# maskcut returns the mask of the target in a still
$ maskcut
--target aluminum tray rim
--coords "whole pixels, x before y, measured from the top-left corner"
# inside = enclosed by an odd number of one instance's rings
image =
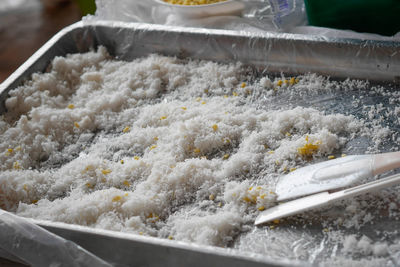
[[[260,33],[239,31],[215,29],[207,29],[187,27],[175,26],[173,27],[164,25],[133,22],[109,21],[99,20],[101,21],[79,21],[64,28],[57,33],[40,48],[30,57],[5,80],[0,85],[0,94],[7,88],[13,84],[18,77],[19,77],[42,56],[46,53],[46,51],[64,36],[73,31],[81,28],[98,26],[115,27],[129,29],[134,29],[139,31],[148,30],[154,30],[179,33],[188,32],[195,34],[210,35],[221,35],[234,37],[261,38],[265,38],[271,40],[283,40],[299,42],[320,43],[330,44],[339,46],[344,45],[353,45],[363,47],[371,46],[372,45],[378,47],[389,47],[397,50],[396,54],[400,52],[400,41],[390,40],[378,40],[347,38],[338,38],[310,35],[290,33],[270,32],[258,32]]]

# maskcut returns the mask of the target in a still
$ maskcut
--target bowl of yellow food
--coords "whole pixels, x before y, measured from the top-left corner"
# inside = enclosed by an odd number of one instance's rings
[[[243,2],[234,0],[153,0],[157,3],[165,6],[170,8],[174,12],[179,15],[188,17],[197,18],[205,17],[209,16],[226,15],[240,15],[243,10],[245,6]]]

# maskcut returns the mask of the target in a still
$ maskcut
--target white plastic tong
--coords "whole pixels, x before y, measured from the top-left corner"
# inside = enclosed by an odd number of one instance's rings
[[[282,218],[315,208],[321,207],[337,201],[384,188],[400,184],[400,174],[396,174],[388,177],[343,190],[331,193],[327,191],[346,187],[362,181],[374,176],[400,167],[400,152],[389,153],[370,155],[354,155],[327,161],[301,168],[285,176],[281,177],[276,187],[277,199],[279,201],[295,198],[297,199],[280,204],[264,211],[256,218],[255,225],[259,225],[273,220]],[[310,196],[298,198],[306,195]]]

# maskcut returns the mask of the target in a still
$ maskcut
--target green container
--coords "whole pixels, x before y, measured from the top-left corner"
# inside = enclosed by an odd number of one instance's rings
[[[341,29],[348,29],[360,32],[376,33],[378,34],[391,36],[400,31],[400,0],[305,0],[305,4],[309,25]]]

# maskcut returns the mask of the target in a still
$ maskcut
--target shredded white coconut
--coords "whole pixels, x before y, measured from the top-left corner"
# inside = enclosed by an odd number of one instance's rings
[[[254,82],[246,78],[246,70],[239,64],[220,64],[206,61],[186,60],[155,55],[126,62],[111,59],[103,47],[99,51],[54,58],[49,73],[33,75],[32,80],[10,92],[10,96],[6,101],[7,113],[0,119],[0,206],[22,216],[174,239],[209,245],[225,246],[262,253],[269,252],[264,242],[271,242],[270,238],[258,230],[252,225],[259,212],[276,204],[274,189],[277,177],[295,168],[309,163],[311,159],[324,160],[330,155],[340,156],[344,152],[357,150],[361,141],[369,138],[368,147],[372,153],[394,132],[374,120],[386,107],[377,105],[363,106],[369,121],[348,114],[330,113],[308,107],[292,106],[291,102],[273,105],[268,101],[277,94],[301,101],[321,90],[326,93],[352,87],[365,88],[368,84],[355,81],[335,82],[313,74],[282,81],[265,76]],[[365,236],[358,240],[354,234],[331,242],[339,245],[346,256],[352,258],[352,253],[382,257],[388,255],[388,244],[381,242],[374,243]],[[344,213],[327,220],[329,227],[337,225],[349,228],[357,228],[374,220],[375,216],[365,212],[361,217],[362,203],[358,199],[342,203]],[[275,258],[284,257],[307,261],[318,261],[317,257],[298,241],[292,253],[273,248]],[[293,233],[289,236],[279,235],[279,229],[268,228],[270,233],[288,244],[302,237]],[[318,149],[309,157],[299,154],[299,149],[309,144],[318,144]],[[398,217],[394,202],[390,202],[391,217]],[[398,116],[399,111],[397,106],[389,116]],[[304,240],[315,241],[315,237],[302,235]],[[351,105],[360,104],[356,98]]]

